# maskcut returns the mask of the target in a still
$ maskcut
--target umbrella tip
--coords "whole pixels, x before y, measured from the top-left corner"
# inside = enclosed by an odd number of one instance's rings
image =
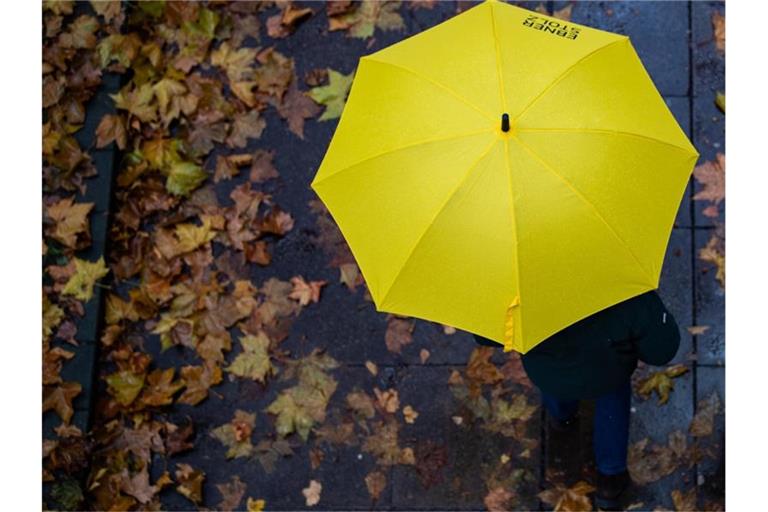
[[[510,129],[510,125],[509,116],[506,112],[502,114],[501,123],[501,128],[503,132],[508,132]]]

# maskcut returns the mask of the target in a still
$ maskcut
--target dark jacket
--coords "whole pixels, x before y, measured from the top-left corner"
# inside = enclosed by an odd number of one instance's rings
[[[638,359],[650,365],[664,365],[674,357],[680,345],[680,334],[678,325],[656,292],[652,290],[614,305],[581,320],[554,334],[521,356],[522,363],[531,381],[544,392],[562,400],[591,399],[614,390],[627,381],[636,367]],[[474,335],[478,344],[502,347],[498,343],[478,335]]]

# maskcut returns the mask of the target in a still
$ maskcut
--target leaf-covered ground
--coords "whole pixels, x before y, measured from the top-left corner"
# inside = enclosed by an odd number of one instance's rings
[[[590,510],[594,479],[588,413],[573,440],[547,433],[538,395],[514,354],[475,347],[470,335],[439,324],[376,312],[359,270],[336,225],[309,187],[341,112],[359,57],[437,24],[473,4],[426,1],[397,2],[172,2],[106,3],[43,2],[43,415],[54,426],[43,434],[45,508],[112,510],[206,509],[227,510],[317,509]],[[684,329],[680,352],[667,368],[640,367],[635,375],[630,455],[633,494],[626,507],[645,510],[724,509],[724,135],[724,9],[722,3],[524,3],[527,8],[629,35],[670,107],[702,155],[685,196],[671,238],[661,285],[662,296]],[[104,171],[96,154],[118,151],[110,204],[87,199]],[[109,99],[110,112],[94,119],[85,113],[108,75],[122,78]],[[85,351],[77,326],[94,315],[101,322],[97,350]],[[106,254],[96,254],[95,225],[110,220]],[[96,380],[87,379],[88,355],[98,352]],[[83,410],[92,410],[90,425],[78,420]]]

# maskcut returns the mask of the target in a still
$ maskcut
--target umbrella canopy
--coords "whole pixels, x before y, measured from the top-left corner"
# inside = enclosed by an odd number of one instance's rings
[[[662,263],[677,209],[698,155],[651,81],[628,37],[564,21],[499,2],[489,0],[423,32],[360,59],[347,104],[312,186],[339,226],[363,274],[377,310],[435,321],[484,336],[522,354],[559,330],[609,306],[658,287]]]

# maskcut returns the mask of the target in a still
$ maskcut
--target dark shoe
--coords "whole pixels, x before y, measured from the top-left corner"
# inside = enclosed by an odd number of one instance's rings
[[[548,421],[550,429],[556,432],[563,433],[574,432],[578,424],[578,410],[572,416],[565,420],[559,420],[555,418],[548,414]]]
[[[598,509],[607,511],[618,510],[623,510],[620,503],[623,491],[629,486],[630,478],[627,470],[623,472],[613,475],[607,475],[597,472],[597,488],[595,494],[595,504]]]

